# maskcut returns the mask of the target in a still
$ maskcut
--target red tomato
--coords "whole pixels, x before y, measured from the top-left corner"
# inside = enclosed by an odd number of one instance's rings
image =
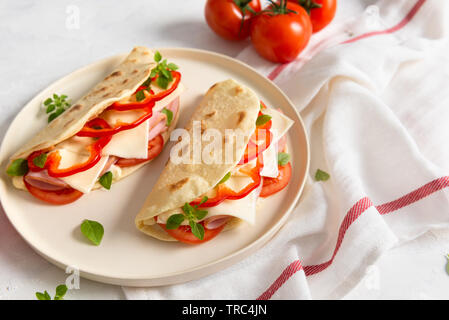
[[[58,205],[62,205],[70,203],[75,201],[81,197],[83,193],[75,189],[69,188],[57,191],[48,191],[37,188],[27,183],[24,178],[23,180],[28,191],[35,197],[41,200],[51,204]]]
[[[164,141],[161,135],[158,135],[148,143],[148,157],[145,159],[130,159],[122,158],[117,161],[116,165],[120,166],[121,167],[128,167],[136,165],[150,160],[154,158],[161,153],[162,149],[163,149]]]
[[[337,0],[321,0],[303,1],[299,0],[299,4],[300,2],[310,14],[309,13],[313,28],[313,32],[318,32],[330,23],[334,18],[337,6]],[[287,0],[291,2],[298,3],[298,0]],[[322,7],[315,7],[314,4],[320,5]]]
[[[284,166],[279,166],[279,174],[277,178],[264,178],[263,185],[260,196],[263,197],[267,197],[280,191],[285,188],[288,184],[291,178],[291,174],[292,170],[290,162]]]
[[[205,18],[210,28],[218,35],[228,40],[241,40],[246,38],[249,36],[250,28],[250,21],[253,15],[247,8],[248,7],[257,12],[261,10],[260,0],[254,0],[248,1],[242,0],[207,0],[205,8]],[[243,26],[242,23],[242,16],[243,18]],[[243,9],[244,14],[241,13]]]
[[[183,226],[185,225],[180,226],[176,229],[166,229],[165,224],[159,224],[166,232],[174,238],[181,242],[189,244],[200,244],[210,240],[217,236],[223,229],[226,224],[222,225],[222,226],[215,229],[210,229],[204,228],[205,231],[203,241],[194,236],[191,230],[190,226]]]
[[[296,12],[286,12],[281,9],[280,13],[265,12],[256,16],[252,19],[250,31],[251,36],[251,40],[257,52],[263,57],[271,61],[283,63],[289,62],[295,59],[298,55],[306,46],[312,33],[312,25],[309,17],[306,11],[300,6],[289,1],[285,7]],[[275,10],[281,6],[276,3],[270,5],[270,9]]]

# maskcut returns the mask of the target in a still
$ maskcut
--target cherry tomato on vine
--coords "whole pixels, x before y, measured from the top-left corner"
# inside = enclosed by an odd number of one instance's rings
[[[271,61],[283,63],[289,62],[295,59],[298,55],[306,46],[312,34],[312,25],[309,16],[303,7],[291,2],[281,1],[279,2],[272,2],[270,6],[252,19],[250,30],[251,40],[257,52],[263,57]]]
[[[313,32],[317,32],[321,30],[331,22],[334,18],[337,6],[337,0],[288,0],[289,2],[293,2],[299,4],[305,8],[308,13],[309,13],[313,28]]]
[[[205,18],[210,28],[218,35],[228,40],[234,40],[232,41],[242,40],[248,37],[250,32],[250,21],[256,11],[257,12],[261,10],[260,0],[207,0],[205,8]]]

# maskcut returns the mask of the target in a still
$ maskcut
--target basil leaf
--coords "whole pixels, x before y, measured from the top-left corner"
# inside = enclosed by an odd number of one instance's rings
[[[189,220],[193,218],[194,209],[189,203],[185,203],[182,209]]]
[[[201,205],[206,202],[208,201],[208,197],[206,196],[204,196],[200,202],[199,205]]]
[[[15,159],[7,169],[7,174],[11,176],[22,176],[28,173],[29,168],[28,167],[28,163],[26,159]]]
[[[49,104],[46,110],[46,113],[49,113],[53,111],[54,109],[55,111],[56,106],[54,104],[50,104],[50,106]]]
[[[112,182],[112,178],[113,178],[112,172],[108,171],[100,177],[99,182],[105,189],[110,190]]]
[[[217,185],[221,184],[227,181],[231,176],[231,172],[228,172],[218,183]]]
[[[51,98],[47,98],[44,102],[44,105],[47,106],[51,103],[52,103],[53,100]]]
[[[102,225],[98,222],[86,219],[82,222],[81,227],[81,231],[85,237],[89,240],[95,245],[99,245],[101,241],[104,234],[104,229]]]
[[[190,221],[189,224],[191,228],[192,234],[199,239],[202,240],[204,239],[204,228],[201,224],[197,223],[193,222],[195,221]]]
[[[51,300],[51,298],[47,291],[44,291],[44,293],[38,292],[35,293],[37,299],[40,300]]]
[[[327,181],[330,177],[330,175],[326,172],[319,169],[318,168],[315,174],[315,180],[318,181]]]
[[[449,255],[448,253],[447,258],[446,271],[449,276]]]
[[[63,284],[56,287],[56,293],[54,299],[55,300],[63,300],[63,298],[65,295],[68,289],[66,285],[64,284]]]
[[[166,69],[161,69],[160,71],[165,78],[167,78],[167,80],[170,80],[171,75],[170,71],[169,71]]]
[[[265,124],[266,123],[271,120],[272,117],[269,115],[262,115],[258,116],[258,117],[256,121],[256,126],[261,126]]]
[[[208,211],[206,210],[197,210],[199,209],[195,210],[195,218],[198,220],[202,220],[208,213]]]
[[[290,155],[287,153],[282,152],[278,153],[278,165],[283,166],[285,166],[290,160]]]
[[[154,55],[154,58],[155,62],[160,62],[162,58],[162,56],[159,51],[156,51]]]
[[[182,214],[174,214],[169,217],[166,224],[166,228],[170,230],[171,229],[177,229],[185,219],[185,216]]]
[[[177,65],[173,63],[169,63],[167,67],[171,70],[175,71],[176,69],[177,71],[178,67]]]
[[[141,101],[145,99],[145,97],[144,90],[139,90],[136,94],[136,101],[140,102]]]
[[[47,158],[47,154],[45,153],[43,153],[38,156],[32,159],[33,164],[40,168],[44,168]]]
[[[156,80],[157,85],[163,89],[167,89],[169,81],[168,79],[159,75],[159,76]]]
[[[145,79],[145,82],[141,84],[143,85],[141,86],[146,86],[148,90],[149,88],[150,90],[151,79],[152,81],[151,77],[152,79],[151,74],[146,81]]]
[[[173,117],[173,112],[171,110],[164,108],[161,112],[166,115],[167,119],[166,120],[166,126],[169,127],[172,121]]]

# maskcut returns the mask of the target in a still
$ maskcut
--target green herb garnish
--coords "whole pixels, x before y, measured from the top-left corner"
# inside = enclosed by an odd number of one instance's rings
[[[13,161],[7,169],[7,174],[11,176],[22,176],[28,173],[29,168],[28,167],[28,163],[26,159],[17,159]]]
[[[269,121],[270,121],[272,117],[269,115],[262,115],[258,116],[258,117],[256,121],[256,126],[261,126],[265,124]]]
[[[446,269],[447,274],[449,275],[449,254],[445,257],[447,258]]]
[[[327,181],[330,177],[330,175],[326,172],[319,169],[318,168],[315,174],[315,180],[318,181]]]
[[[113,175],[112,172],[108,171],[100,177],[99,182],[105,189],[110,190],[112,182]]]
[[[173,77],[171,71],[174,71],[178,69],[177,65],[173,63],[168,63],[167,65],[167,61],[166,59],[162,60],[162,56],[159,51],[156,51],[156,52],[154,56],[154,60],[158,63],[156,67],[152,69],[151,73],[150,74],[150,78],[153,78],[157,76],[156,82],[158,86],[164,89],[167,89],[168,85],[173,79]]]
[[[43,103],[46,108],[46,113],[49,114],[48,118],[48,122],[52,121],[60,115],[68,108],[70,107],[70,100],[67,100],[67,95],[62,95],[58,96],[57,94],[53,94],[53,98],[47,98]]]
[[[166,229],[176,229],[180,226],[183,221],[187,219],[193,235],[202,241],[204,238],[204,228],[201,224],[196,222],[202,219],[209,213],[205,210],[201,210],[197,208],[199,206],[207,201],[208,197],[204,196],[202,200],[199,205],[191,206],[187,201],[182,208],[184,214],[176,214],[169,217],[166,224]]]
[[[44,168],[47,158],[47,154],[45,153],[43,153],[37,156],[38,157],[33,158],[33,164],[40,168]]]
[[[51,296],[49,295],[47,291],[44,291],[44,293],[38,292],[35,293],[37,299],[40,300],[51,300]]]
[[[218,183],[217,185],[221,184],[227,181],[231,176],[231,172],[228,172]]]
[[[63,300],[63,298],[68,290],[67,286],[64,284],[60,285],[59,284],[56,288],[56,292],[54,298],[54,300]],[[44,291],[44,293],[38,292],[35,293],[37,299],[40,300],[51,300],[51,297],[47,291]]]
[[[144,90],[146,89],[141,89],[143,90],[139,90],[136,94],[136,101],[139,102],[145,99],[146,95],[145,97]]]
[[[278,165],[283,166],[285,166],[290,160],[290,155],[287,153],[282,152],[278,153]]]
[[[172,121],[173,117],[173,112],[171,110],[164,108],[161,112],[166,115],[166,126],[169,127]]]
[[[102,225],[98,222],[86,219],[82,222],[81,227],[81,231],[85,237],[93,243],[93,244],[98,246],[100,243],[104,234],[104,229]]]
[[[63,300],[63,298],[65,295],[68,289],[66,285],[64,284],[56,287],[56,293],[54,299],[55,300]]]

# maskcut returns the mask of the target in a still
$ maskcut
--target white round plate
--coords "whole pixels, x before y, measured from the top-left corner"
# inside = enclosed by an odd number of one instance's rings
[[[79,269],[81,276],[93,280],[114,284],[132,286],[154,286],[178,283],[196,279],[218,271],[245,258],[266,243],[284,223],[298,200],[305,182],[309,161],[309,150],[307,138],[302,121],[292,104],[277,86],[250,67],[232,58],[211,52],[191,49],[174,48],[160,50],[164,57],[178,65],[187,89],[181,96],[181,114],[178,126],[183,127],[189,119],[194,109],[210,86],[219,81],[232,78],[253,89],[268,106],[279,108],[295,122],[288,133],[289,149],[292,157],[293,173],[289,186],[281,192],[267,199],[259,206],[256,226],[243,225],[238,228],[222,233],[212,241],[196,246],[173,242],[162,242],[145,235],[136,229],[134,219],[167,161],[172,143],[170,142],[159,157],[132,175],[113,185],[110,191],[101,190],[93,191],[71,204],[63,206],[51,206],[35,199],[26,192],[15,189],[5,172],[8,158],[28,139],[46,125],[46,116],[41,107],[41,102],[54,93],[67,94],[74,102],[105,77],[126,55],[118,55],[102,60],[80,69],[57,81],[40,93],[25,106],[12,123],[4,138],[0,151],[1,176],[0,183],[0,198],[4,209],[12,224],[30,246],[49,261],[64,269],[69,266]],[[100,246],[91,245],[80,232],[80,224],[85,218],[103,223],[105,233]]]

